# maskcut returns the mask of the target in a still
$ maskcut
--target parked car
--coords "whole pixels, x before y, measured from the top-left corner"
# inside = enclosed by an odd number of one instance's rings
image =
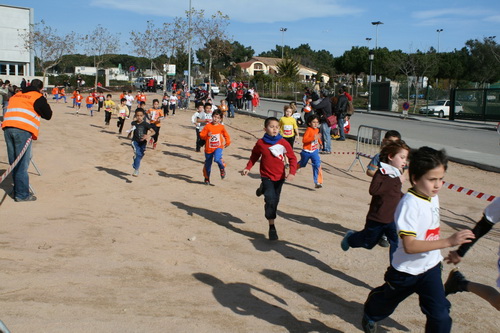
[[[219,88],[215,83],[211,83],[210,87],[214,94],[214,95],[218,95],[220,93],[220,89]],[[201,89],[207,90],[208,92],[207,86],[209,85],[206,83],[202,83],[197,86],[198,87]]]
[[[450,100],[438,100],[436,101],[435,101],[427,107],[422,107],[419,109],[419,113],[422,114],[432,115],[436,115],[441,118],[448,117],[450,112],[450,108],[451,102]],[[456,101],[455,104],[455,112],[458,113],[462,113],[463,111],[463,107],[460,103]]]

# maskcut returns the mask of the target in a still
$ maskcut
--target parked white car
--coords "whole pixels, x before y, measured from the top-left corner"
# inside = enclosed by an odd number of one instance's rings
[[[433,102],[427,107],[422,107],[419,109],[419,113],[422,114],[432,115],[436,115],[441,118],[448,117],[450,112],[450,108],[451,102],[450,100],[438,100]],[[459,113],[463,112],[463,107],[460,103],[456,101],[455,104],[455,113]]]
[[[211,83],[210,87],[214,94],[214,95],[218,95],[220,93],[220,89],[219,88],[216,84],[212,83]],[[207,88],[208,84],[206,83],[202,83],[197,86],[201,89],[203,89],[209,91]]]

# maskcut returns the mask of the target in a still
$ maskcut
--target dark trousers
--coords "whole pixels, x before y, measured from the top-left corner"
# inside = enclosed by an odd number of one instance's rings
[[[261,178],[262,182],[262,192],[264,196],[265,200],[265,218],[269,220],[270,219],[275,219],[277,215],[277,208],[280,198],[281,191],[284,181],[284,180],[277,181],[273,181],[268,178]]]
[[[425,332],[432,333],[451,332],[452,320],[449,314],[450,306],[450,302],[445,298],[444,289],[441,277],[441,264],[437,264],[436,266],[421,274],[417,275],[412,275],[398,271],[391,266],[385,274],[385,284],[372,290],[369,295],[364,307],[365,316],[370,320],[377,322],[391,315],[399,304],[401,302],[413,293],[418,293],[421,311],[426,315],[427,319],[425,328]]]
[[[121,135],[125,121],[125,118],[123,118],[119,117],[117,121],[117,127],[119,128],[119,132]]]
[[[152,128],[155,132],[155,133],[152,137],[154,141],[154,143],[157,143],[159,135],[160,129],[161,128],[153,124],[152,127]]]
[[[109,125],[109,123],[111,119],[112,112],[108,111],[105,111],[105,124],[108,125]]]
[[[291,137],[285,137],[284,139],[291,145],[292,149],[294,148],[295,136]]]
[[[353,248],[357,248],[362,247],[366,249],[372,249],[378,242],[384,233],[385,233],[390,244],[390,260],[392,263],[392,257],[397,248],[398,244],[398,238],[397,233],[396,226],[394,222],[387,224],[374,221],[370,220],[366,220],[364,229],[351,235],[348,239],[349,246]]]
[[[200,134],[200,129],[196,128],[196,152],[199,152],[204,145],[205,145],[205,141],[201,139]]]
[[[167,105],[163,105],[162,108],[164,112],[164,115],[168,116],[169,114],[169,108],[168,103]]]

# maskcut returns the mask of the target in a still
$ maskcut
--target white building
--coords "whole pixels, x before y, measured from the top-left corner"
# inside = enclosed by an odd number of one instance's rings
[[[33,8],[28,8],[5,5],[0,5],[0,79],[5,80],[10,80],[12,85],[19,85],[23,78],[30,80],[35,78],[34,57],[34,53],[26,50],[23,46],[25,41],[20,37],[20,33],[30,30],[34,22],[34,12]]]

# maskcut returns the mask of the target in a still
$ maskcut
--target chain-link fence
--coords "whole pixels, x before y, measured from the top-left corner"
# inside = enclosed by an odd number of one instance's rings
[[[467,119],[489,121],[495,121],[500,120],[500,89],[452,89],[451,93],[452,97],[452,100],[455,100],[455,107],[451,115],[452,119]]]

